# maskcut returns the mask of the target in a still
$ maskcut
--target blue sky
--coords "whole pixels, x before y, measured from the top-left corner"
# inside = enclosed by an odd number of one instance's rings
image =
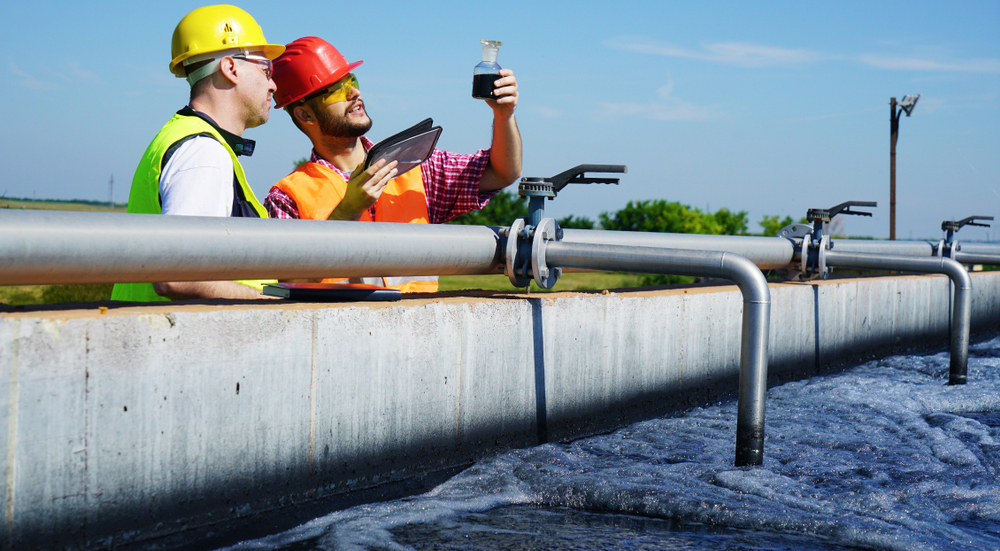
[[[661,198],[707,209],[747,210],[753,232],[763,214],[802,216],[810,207],[828,207],[846,200],[879,201],[872,218],[848,217],[842,227],[848,236],[889,236],[889,98],[922,94],[912,117],[901,120],[897,154],[897,238],[939,238],[941,220],[1000,213],[1000,0],[943,2],[510,2],[239,2],[259,22],[269,42],[285,43],[310,34],[328,39],[349,59],[366,62],[356,71],[374,126],[369,134],[375,141],[429,116],[444,128],[439,147],[469,153],[490,144],[491,110],[470,96],[472,69],[480,59],[480,39],[502,40],[498,63],[515,71],[522,91],[517,116],[525,147],[523,176],[550,176],[581,163],[626,164],[629,170],[619,186],[569,186],[547,206],[547,215],[591,217],[623,208],[628,201]],[[0,193],[7,197],[108,199],[110,175],[114,176],[114,201],[125,202],[136,163],[156,131],[187,99],[187,84],[168,73],[171,31],[179,20],[202,2],[9,3],[0,29],[6,40],[0,121]],[[308,154],[309,144],[282,111],[273,111],[270,122],[243,135],[257,141],[257,152],[243,163],[258,198],[293,168],[293,161]],[[1000,223],[989,229],[965,228],[960,238],[1000,240]]]

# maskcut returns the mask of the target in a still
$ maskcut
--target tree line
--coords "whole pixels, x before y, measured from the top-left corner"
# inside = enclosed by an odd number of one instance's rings
[[[570,215],[557,220],[562,228],[593,229],[598,228],[607,230],[709,234],[718,235],[750,235],[747,210],[734,212],[724,207],[715,212],[705,212],[692,206],[660,199],[629,201],[625,207],[613,213],[603,212],[599,214],[597,222],[586,217]],[[464,214],[448,222],[453,224],[476,225],[509,226],[515,218],[528,216],[527,201],[514,193],[503,190],[494,195],[485,209]],[[758,223],[763,229],[763,233],[757,233],[752,235],[774,236],[782,228],[794,223],[808,223],[804,217],[796,221],[790,216],[765,215]]]

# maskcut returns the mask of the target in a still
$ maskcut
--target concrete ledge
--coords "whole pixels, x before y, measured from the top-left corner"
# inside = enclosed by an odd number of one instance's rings
[[[738,376],[741,296],[733,285],[637,292],[422,297],[391,304],[194,303],[100,309],[53,308],[0,312],[0,444],[5,467],[0,483],[3,548],[39,549],[144,546],[182,541],[265,511],[293,509],[340,495],[378,496],[378,488],[387,483],[412,484],[430,473],[446,472],[498,451],[605,431],[632,421],[734,393]],[[831,366],[910,346],[939,346],[947,344],[950,306],[949,280],[943,276],[902,276],[835,280],[805,284],[773,284],[769,358],[771,381],[805,377]],[[973,330],[1000,330],[1000,272],[974,273]]]

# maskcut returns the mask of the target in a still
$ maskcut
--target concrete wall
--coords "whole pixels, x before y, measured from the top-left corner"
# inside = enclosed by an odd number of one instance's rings
[[[736,391],[742,299],[736,287],[721,286],[632,293],[535,295],[447,296],[385,304],[206,303],[100,309],[57,308],[0,312],[0,449],[5,466],[0,481],[0,547],[34,549],[188,545],[239,526],[243,536],[296,521],[343,499],[384,497],[391,491],[417,490],[431,476],[505,449],[582,436]],[[823,368],[913,344],[947,346],[950,283],[944,276],[905,276],[773,285],[769,357],[771,381],[807,376]],[[973,275],[974,331],[1000,330],[1000,272]]]

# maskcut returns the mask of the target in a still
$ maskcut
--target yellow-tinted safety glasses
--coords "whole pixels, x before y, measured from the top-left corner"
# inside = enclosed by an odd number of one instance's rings
[[[357,78],[353,73],[349,74],[335,83],[316,96],[322,98],[322,103],[327,105],[347,100],[352,88],[359,90],[359,86]]]

